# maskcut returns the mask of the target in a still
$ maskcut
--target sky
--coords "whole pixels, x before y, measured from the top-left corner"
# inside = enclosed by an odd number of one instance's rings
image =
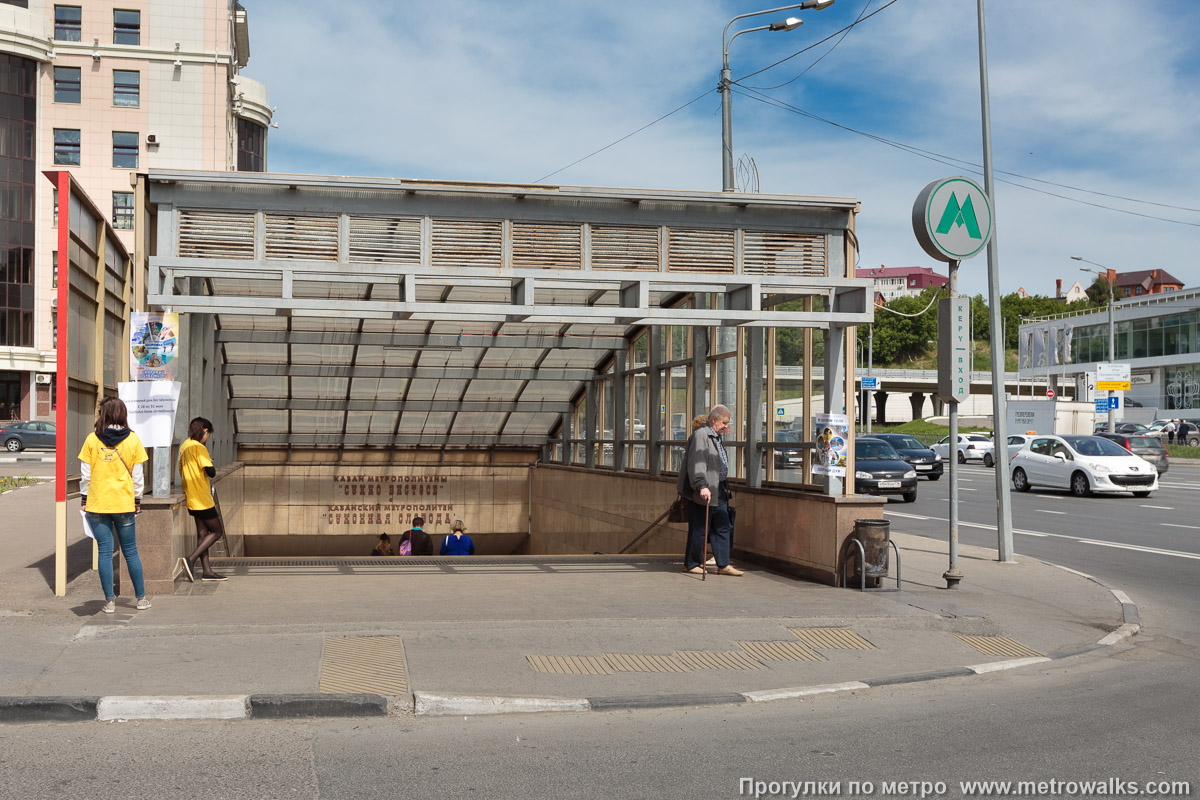
[[[267,85],[278,126],[269,134],[268,167],[271,172],[712,191],[721,189],[721,119],[718,86],[724,25],[733,17],[773,6],[744,0],[438,0],[242,0],[249,13],[252,55],[244,74]],[[1194,45],[1200,10],[1195,0],[985,0],[1000,290],[1053,295],[1056,280],[1092,282],[1071,255],[1122,271],[1164,268],[1189,287],[1200,285],[1200,51]],[[729,33],[798,15],[805,23],[793,32],[747,32],[732,43],[734,159],[754,161],[761,192],[855,198],[861,202],[859,267],[929,266],[946,271],[918,247],[911,225],[912,202],[929,181],[960,174],[984,183],[977,6],[969,0],[838,0],[826,10],[780,12],[737,21]],[[987,257],[982,253],[959,269],[960,292],[987,295]]]

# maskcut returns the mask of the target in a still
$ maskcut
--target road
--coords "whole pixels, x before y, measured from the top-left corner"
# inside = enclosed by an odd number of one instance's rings
[[[1064,492],[1034,490],[1027,493],[1012,492],[1014,552],[1059,564],[1093,575],[1111,586],[1126,591],[1138,606],[1149,635],[1168,635],[1186,644],[1195,656],[1200,648],[1200,581],[1200,466],[1175,464],[1160,480],[1160,489],[1144,500],[1128,494],[1075,498]],[[997,548],[994,470],[967,464],[960,471],[959,539],[962,543]],[[920,481],[917,502],[908,505],[891,498],[886,512],[896,530],[946,540],[948,533],[948,476],[936,482]],[[969,563],[960,565],[969,580]]]

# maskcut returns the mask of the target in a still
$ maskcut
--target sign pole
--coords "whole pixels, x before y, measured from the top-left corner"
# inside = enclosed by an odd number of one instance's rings
[[[947,571],[943,575],[949,589],[955,589],[964,577],[958,565],[958,510],[959,506],[958,467],[958,444],[959,406],[957,395],[947,398],[949,406],[949,440],[952,446],[948,449],[949,489],[949,563]],[[956,311],[958,260],[949,261],[949,282],[950,308]],[[947,336],[946,332],[939,331],[939,336],[958,340],[958,336]],[[951,328],[956,327],[960,322],[951,316]],[[958,352],[954,352],[955,359],[961,356]]]

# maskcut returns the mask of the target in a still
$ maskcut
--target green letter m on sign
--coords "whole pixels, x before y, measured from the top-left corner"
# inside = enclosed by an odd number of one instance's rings
[[[970,195],[968,195],[965,203],[960,206],[956,196],[952,193],[936,230],[936,234],[944,234],[949,232],[953,226],[965,225],[970,238],[977,239],[982,239]]]

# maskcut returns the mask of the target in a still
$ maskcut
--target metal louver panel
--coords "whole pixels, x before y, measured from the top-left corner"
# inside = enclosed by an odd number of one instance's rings
[[[501,267],[503,262],[502,251],[503,230],[501,221],[489,221],[441,219],[435,218],[433,222],[431,262],[433,266],[442,267],[471,266]]]
[[[743,238],[743,272],[747,274],[768,275],[785,275],[809,277],[825,277],[827,268],[825,253],[825,239],[823,235],[785,231],[745,231]]]
[[[668,234],[668,271],[684,271],[696,273],[733,273],[735,261],[734,232],[693,229],[671,229]]]
[[[326,217],[272,214],[266,214],[265,219],[265,255],[268,260],[294,259],[338,262],[338,218],[333,216]]]
[[[178,253],[181,257],[209,258],[254,259],[254,248],[255,216],[253,212],[214,212],[183,209],[179,212]]]
[[[592,268],[598,270],[637,270],[660,271],[660,228],[647,226],[624,227],[593,225],[591,231]]]
[[[416,217],[351,217],[349,221],[349,262],[391,263],[396,264],[419,264],[421,252],[421,219]]]
[[[512,263],[515,268],[582,269],[582,226],[578,224],[568,224],[513,221],[512,226]]]

